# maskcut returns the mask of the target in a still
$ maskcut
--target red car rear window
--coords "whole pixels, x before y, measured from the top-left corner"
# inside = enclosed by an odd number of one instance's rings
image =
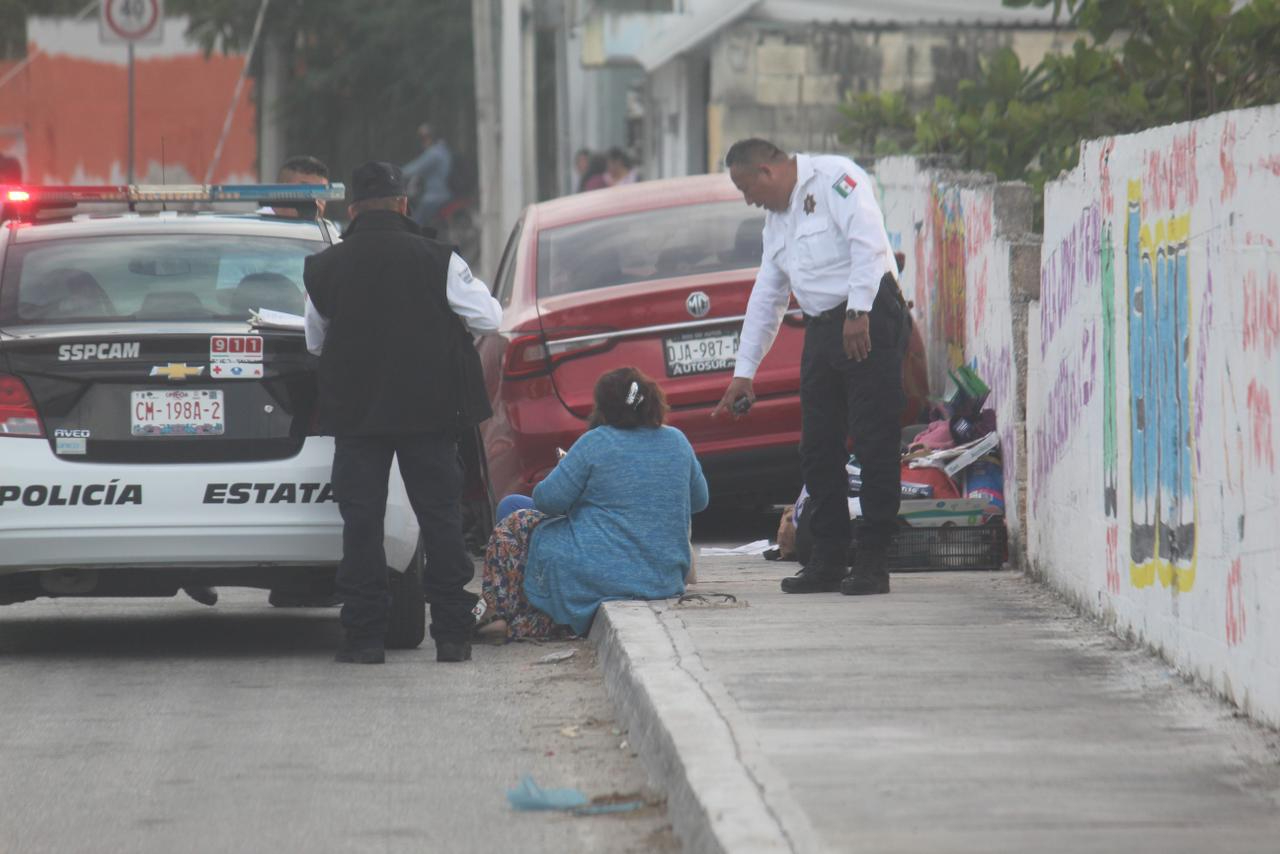
[[[538,236],[538,264],[537,293],[541,297],[584,291],[628,283],[754,267],[760,264],[764,213],[737,201],[683,206],[608,217],[545,230]]]

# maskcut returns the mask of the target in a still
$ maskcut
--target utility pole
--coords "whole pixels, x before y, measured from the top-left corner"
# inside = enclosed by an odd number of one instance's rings
[[[480,236],[480,270],[485,281],[493,282],[503,244],[503,206],[502,179],[499,159],[497,86],[495,38],[495,18],[493,12],[493,0],[472,0],[472,17],[477,136],[478,192]]]
[[[522,77],[524,70],[522,28],[523,0],[502,0],[501,43],[501,144],[500,179],[502,195],[502,228],[507,231],[514,225],[524,205],[525,193],[525,153],[522,148],[524,130]]]
[[[132,186],[135,182],[135,51],[134,43],[131,39],[127,44],[127,108],[128,112],[127,153],[127,174],[126,183]]]

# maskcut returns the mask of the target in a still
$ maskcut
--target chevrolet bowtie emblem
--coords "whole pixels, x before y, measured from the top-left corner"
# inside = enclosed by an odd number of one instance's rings
[[[190,366],[185,363],[170,363],[164,366],[153,367],[150,372],[151,377],[166,377],[172,380],[184,380],[190,377],[202,376],[204,369],[204,365]]]

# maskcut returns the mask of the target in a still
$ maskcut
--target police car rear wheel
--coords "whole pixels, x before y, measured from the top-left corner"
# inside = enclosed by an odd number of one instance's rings
[[[425,636],[426,609],[422,583],[422,577],[425,560],[422,546],[420,542],[405,572],[389,572],[389,585],[392,598],[386,640],[387,648],[404,649],[418,648]]]

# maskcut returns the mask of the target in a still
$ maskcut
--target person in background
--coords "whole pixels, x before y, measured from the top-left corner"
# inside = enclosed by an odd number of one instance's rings
[[[444,140],[437,137],[432,126],[424,122],[418,126],[417,132],[423,149],[421,154],[401,169],[411,187],[416,187],[412,209],[412,219],[420,226],[428,226],[440,210],[453,197],[449,188],[449,180],[452,167],[452,156]]]
[[[498,522],[486,550],[481,592],[488,621],[477,630],[482,637],[513,640],[585,635],[601,602],[620,599],[664,599],[682,594],[693,563],[689,537],[692,514],[707,508],[708,486],[689,442],[680,430],[663,425],[669,408],[659,386],[635,368],[625,366],[602,375],[594,388],[595,406],[586,431],[530,497],[510,496],[500,506],[514,511]]]
[[[574,156],[573,165],[574,173],[576,177],[575,188],[575,192],[582,192],[583,188],[583,184],[591,158],[591,150],[583,148],[577,151]]]
[[[582,177],[578,192],[583,192],[602,189],[608,186],[607,179],[607,161],[603,154],[589,154],[587,165]]]
[[[277,184],[319,184],[327,186],[330,182],[328,167],[315,156],[301,155],[292,157],[284,162],[277,173]],[[287,207],[278,205],[273,208],[274,214],[281,217],[310,219],[324,216],[325,208],[325,200],[318,200],[311,204]]]
[[[606,163],[607,173],[606,180],[609,186],[616,186],[635,183],[639,180],[638,173],[629,155],[619,147],[614,147],[609,150],[606,156]]]
[[[20,184],[22,181],[23,172],[21,163],[18,159],[5,154],[0,153],[0,185],[15,184]]]
[[[371,161],[355,169],[351,182],[350,222],[342,241],[304,260],[306,348],[320,356],[318,382],[319,430],[335,437],[332,484],[343,521],[343,554],[336,581],[345,639],[334,660],[345,663],[382,664],[391,602],[383,541],[389,472],[394,458],[420,527],[426,560],[423,587],[430,610],[438,662],[470,660],[476,596],[464,588],[475,572],[463,538],[461,503],[464,475],[458,452],[458,436],[490,415],[481,375],[464,370],[472,335],[499,330],[503,318],[500,305],[450,246],[425,237],[407,214],[408,190],[400,170],[391,163]]]

